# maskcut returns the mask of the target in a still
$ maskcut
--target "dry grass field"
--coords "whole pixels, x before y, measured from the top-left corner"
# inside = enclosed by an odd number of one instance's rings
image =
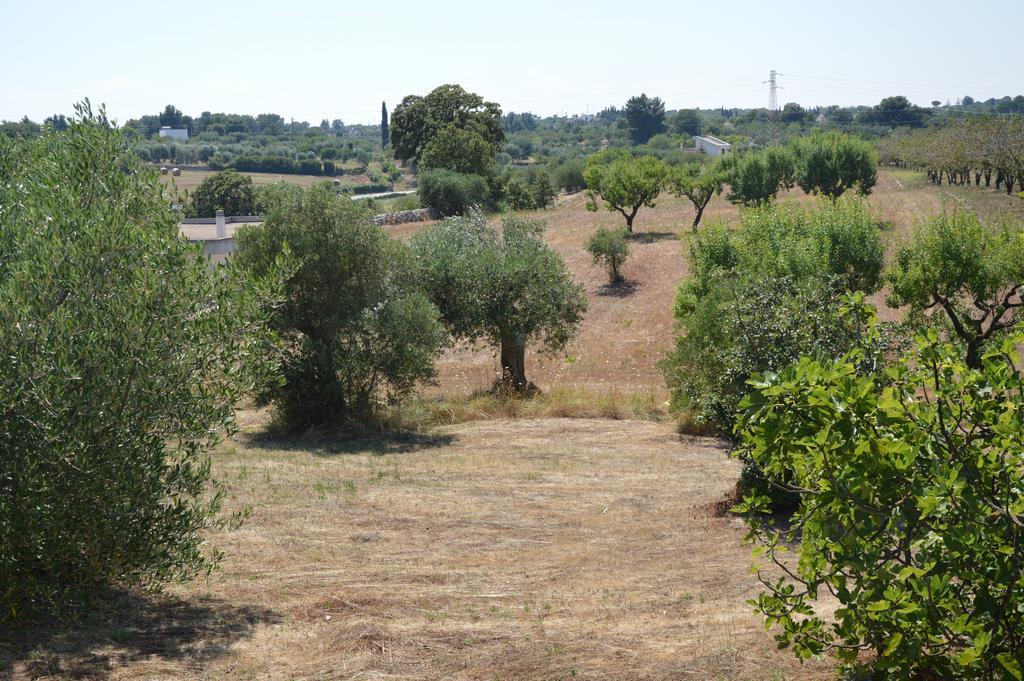
[[[520,409],[466,401],[469,393],[489,387],[497,364],[487,350],[453,349],[441,361],[439,384],[421,402],[444,425],[425,434],[354,442],[328,438],[273,441],[263,435],[264,412],[243,412],[243,432],[214,455],[214,474],[226,484],[230,508],[252,510],[241,529],[213,534],[209,541],[226,555],[219,571],[186,585],[172,586],[163,597],[117,594],[79,625],[0,636],[0,678],[192,679],[827,679],[833,674],[830,659],[800,665],[789,652],[779,651],[745,601],[758,591],[739,519],[715,514],[716,505],[734,486],[738,467],[716,439],[681,437],[663,416],[667,395],[655,363],[672,342],[673,323],[670,309],[676,285],[687,269],[682,253],[693,212],[688,203],[669,197],[639,216],[624,288],[607,289],[605,272],[592,265],[582,246],[595,226],[618,224],[615,214],[586,212],[581,194],[537,214],[549,222],[547,237],[585,288],[590,307],[578,339],[564,357],[528,357],[528,374],[548,395]],[[964,188],[932,187],[913,174],[883,171],[870,203],[892,239],[905,235],[916,220],[959,201],[994,217],[1018,209],[1019,199]],[[716,197],[706,218],[736,221],[738,210]],[[403,239],[423,226],[393,227]],[[794,191],[791,200],[812,200]],[[442,395],[461,406],[449,409]]]
[[[332,179],[321,176],[311,175],[283,174],[245,172],[241,174],[251,177],[254,185],[260,186],[282,182],[308,187],[320,182]],[[210,170],[182,170],[180,176],[176,177],[169,174],[161,176],[161,181],[167,186],[175,186],[179,192],[187,191],[192,192],[205,179],[217,172]],[[365,177],[357,176],[347,176],[343,179],[348,183],[357,184],[361,181],[368,181]]]
[[[714,515],[714,504],[732,487],[738,467],[714,440],[682,439],[665,423],[589,419],[485,420],[444,428],[432,435],[401,441],[275,443],[250,434],[225,447],[215,460],[216,473],[226,484],[231,508],[253,508],[242,528],[210,537],[226,556],[220,570],[155,600],[127,600],[96,623],[67,631],[30,633],[11,672],[13,678],[211,679],[828,679],[828,660],[802,666],[788,653],[778,651],[745,601],[757,592],[739,519]]]
[[[628,284],[617,288],[608,288],[606,271],[594,265],[583,246],[597,226],[622,226],[622,218],[616,213],[586,211],[583,193],[561,197],[554,208],[528,213],[547,222],[546,240],[562,254],[577,280],[585,286],[589,307],[578,338],[563,355],[548,358],[527,352],[527,375],[544,390],[556,386],[589,391],[652,394],[661,399],[668,398],[656,363],[671,345],[673,334],[671,308],[678,283],[688,270],[684,252],[694,213],[690,201],[663,194],[655,209],[642,209],[637,218],[631,253],[623,269]],[[877,186],[868,199],[873,213],[888,227],[882,238],[891,242],[906,235],[918,219],[960,205],[995,218],[1009,211],[1024,219],[1024,200],[989,191],[963,187],[934,187],[918,172],[881,170]],[[493,350],[461,350],[449,352],[440,364],[440,384],[435,391],[452,397],[489,388],[496,376],[497,360]],[[713,198],[702,220],[722,219],[734,224],[739,220],[739,209],[721,196]],[[796,188],[781,199],[807,203],[815,200]],[[392,228],[398,236],[408,237],[423,225],[405,225]],[[884,307],[884,295],[874,298],[884,319],[895,315]]]

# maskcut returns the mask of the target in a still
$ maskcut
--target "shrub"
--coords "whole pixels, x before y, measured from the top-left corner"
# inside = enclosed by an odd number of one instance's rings
[[[534,198],[528,185],[522,180],[517,177],[511,177],[505,184],[504,193],[509,206],[514,210],[526,210],[534,208]]]
[[[245,392],[273,376],[266,312],[274,296],[274,282],[254,279],[231,266],[209,267],[199,251],[178,236],[177,216],[166,207],[157,173],[129,156],[127,140],[94,117],[86,103],[65,133],[47,132],[37,140],[9,143],[0,137],[0,350],[0,519],[0,619],[29,617],[43,611],[60,613],[109,587],[154,587],[167,580],[187,578],[212,566],[217,556],[204,548],[207,528],[222,524],[220,491],[211,483],[208,451],[233,424],[234,405]]]
[[[236,216],[253,215],[255,211],[256,197],[251,177],[232,171],[222,171],[214,174],[204,179],[191,195],[189,205],[188,214],[193,217],[214,217],[217,210],[223,210],[226,216]]]
[[[820,133],[807,137],[796,138],[791,145],[794,153],[796,183],[807,193],[822,194],[835,198],[852,189],[863,195],[869,194],[876,181],[878,160],[874,147],[868,142],[840,133]]]
[[[486,207],[489,202],[489,189],[485,179],[477,175],[466,175],[447,170],[440,169],[420,172],[418,190],[422,205],[433,210],[440,216],[464,215],[473,206]]]
[[[587,244],[587,251],[592,255],[594,263],[604,265],[608,270],[611,284],[620,283],[623,279],[619,270],[629,254],[629,246],[624,229],[614,230],[600,227],[592,236]]]
[[[285,286],[285,299],[272,320],[283,341],[283,385],[271,387],[262,397],[274,404],[281,426],[291,430],[355,420],[370,421],[381,401],[395,401],[407,395],[417,384],[434,376],[434,361],[447,340],[436,309],[415,285],[414,265],[408,248],[369,221],[365,208],[322,185],[305,190],[283,187],[268,193],[266,222],[238,232],[237,263],[255,273],[270,271],[286,243],[300,265]]]
[[[722,164],[730,188],[729,201],[745,205],[759,205],[774,201],[780,189],[787,189],[794,186],[795,162],[791,152],[787,147],[775,146],[763,150],[723,157]]]
[[[556,186],[562,189],[567,193],[573,193],[581,191],[586,188],[586,182],[583,174],[585,163],[582,159],[572,159],[564,162],[557,167],[554,172]]]
[[[724,433],[732,432],[737,402],[747,393],[746,381],[754,374],[781,369],[802,356],[836,357],[845,353],[858,338],[858,332],[840,317],[836,295],[846,290],[873,292],[880,287],[883,250],[876,224],[863,204],[846,200],[835,203],[827,202],[808,212],[793,206],[772,206],[744,211],[740,226],[732,233],[719,223],[703,228],[690,239],[690,276],[680,283],[674,311],[680,331],[674,351],[661,363],[676,407],[694,410],[699,419],[715,424]]]
[[[1024,335],[1015,332],[992,346],[975,368],[965,362],[960,349],[931,330],[919,336],[915,350],[885,372],[859,370],[871,354],[857,349],[837,361],[804,359],[780,373],[757,380],[741,407],[742,453],[770,479],[797,494],[802,503],[785,529],[764,520],[770,501],[754,493],[737,508],[747,514],[752,536],[762,544],[757,553],[787,567],[784,574],[759,575],[766,589],[755,601],[767,624],[780,627],[776,639],[802,659],[831,649],[850,666],[865,650],[872,679],[1018,679],[1024,677],[1024,553],[1021,549],[1024,502],[1024,423],[1017,415],[1024,410],[1024,386],[1019,351]],[[840,604],[837,610],[830,600],[826,615],[816,610],[817,596],[827,590]],[[780,557],[794,548],[796,558]]]

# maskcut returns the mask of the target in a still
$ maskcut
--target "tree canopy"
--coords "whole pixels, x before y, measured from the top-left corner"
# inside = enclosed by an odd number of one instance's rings
[[[229,264],[210,267],[199,249],[178,236],[178,217],[164,199],[158,173],[129,154],[129,139],[106,127],[85,103],[63,133],[50,130],[35,140],[11,142],[0,136],[0,372],[0,519],[0,619],[29,618],[41,611],[62,614],[111,588],[149,587],[195,575],[215,563],[215,553],[206,549],[208,530],[230,519],[220,515],[222,494],[211,480],[208,452],[233,425],[236,404],[245,394],[277,376],[267,316],[279,294],[280,274],[276,269],[255,279]]]
[[[390,138],[395,157],[401,160],[419,163],[427,147],[440,131],[449,128],[478,136],[491,150],[491,156],[496,155],[505,139],[500,108],[496,103],[486,101],[479,95],[468,92],[458,85],[441,85],[425,96],[407,95],[391,114]],[[465,141],[467,134],[452,133],[459,141]],[[449,167],[438,165],[434,167]]]
[[[485,215],[474,213],[464,217],[450,218],[416,234],[410,242],[419,266],[419,278],[424,289],[439,308],[445,324],[455,339],[471,342],[482,342],[499,347],[502,375],[499,385],[516,393],[530,390],[525,368],[525,353],[528,346],[538,344],[547,352],[563,350],[576,334],[586,308],[582,287],[574,282],[562,258],[541,239],[544,224],[510,217],[504,220],[500,231],[488,226]]]
[[[223,210],[226,216],[243,216],[256,214],[256,197],[251,176],[229,170],[216,173],[205,178],[189,197],[188,214],[194,217],[214,217],[217,210]]]
[[[644,144],[652,137],[667,130],[665,119],[665,108],[664,103],[659,97],[648,97],[645,93],[638,96],[634,96],[627,100],[625,108],[625,113],[629,128],[631,138],[634,144]]]
[[[290,429],[372,418],[380,402],[402,398],[418,383],[433,377],[435,360],[446,340],[437,310],[416,286],[415,267],[408,247],[371,222],[363,206],[321,184],[307,190],[286,186],[274,187],[267,199],[268,210],[265,222],[238,232],[237,264],[259,274],[272,268],[286,247],[300,265],[285,284],[284,299],[271,320],[282,341],[283,384],[271,386],[263,397],[275,405],[281,424]]]
[[[849,190],[865,195],[870,193],[877,179],[877,154],[870,143],[845,134],[834,133],[818,133],[808,137],[797,138],[791,145],[794,153],[796,183],[806,192],[823,195],[834,198]]]
[[[632,233],[634,220],[641,207],[654,208],[656,199],[664,188],[669,166],[659,159],[651,156],[634,157],[621,150],[616,149],[599,152],[588,159],[584,172],[589,194],[588,210],[595,211],[599,210],[598,197],[604,201],[609,211],[618,212],[626,219],[626,230]]]

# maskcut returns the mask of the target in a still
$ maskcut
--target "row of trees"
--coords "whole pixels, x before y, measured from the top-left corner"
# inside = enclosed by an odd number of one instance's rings
[[[731,154],[709,162],[672,166],[652,156],[634,156],[621,149],[606,150],[589,157],[584,173],[590,197],[588,210],[599,210],[599,198],[610,211],[621,213],[625,221],[626,230],[632,233],[634,221],[641,207],[654,207],[659,195],[666,190],[689,199],[694,204],[695,214],[693,228],[697,228],[707,204],[728,185],[730,201],[745,205],[760,205],[773,201],[780,190],[798,185],[806,192],[835,198],[851,190],[861,194],[869,194],[877,179],[877,157],[870,143],[839,133],[820,133],[804,138],[798,138],[789,145]]]
[[[930,129],[888,139],[879,143],[884,162],[920,169],[936,184],[946,183],[961,185],[969,184],[991,186],[995,181],[995,189],[1012,193],[1016,184],[1024,192],[1024,116],[983,117],[960,121],[944,127]]]

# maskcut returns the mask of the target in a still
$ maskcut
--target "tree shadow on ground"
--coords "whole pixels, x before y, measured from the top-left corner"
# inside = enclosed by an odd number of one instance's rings
[[[0,636],[0,678],[7,678],[17,672],[31,678],[104,679],[128,664],[155,659],[168,662],[183,661],[191,667],[198,667],[210,660],[226,654],[232,644],[251,635],[259,624],[274,624],[282,620],[273,610],[251,606],[235,606],[215,598],[200,598],[187,601],[167,596],[143,596],[122,591],[111,591],[96,600],[87,615],[71,623],[54,622],[36,622],[11,635]]]
[[[318,430],[314,429],[300,434],[285,434],[270,430],[238,436],[246,446],[255,449],[282,451],[305,451],[321,456],[328,456],[365,453],[381,455],[410,453],[453,444],[456,439],[454,435],[403,431],[393,432],[364,432],[354,433],[335,430]]]
[[[654,230],[647,232],[636,232],[628,236],[628,240],[632,243],[649,244],[667,240],[678,240],[679,236],[677,233],[668,231],[655,232]]]
[[[600,286],[597,290],[597,295],[604,297],[608,297],[623,298],[631,296],[639,289],[639,283],[635,281],[625,279],[617,283],[610,283]]]

